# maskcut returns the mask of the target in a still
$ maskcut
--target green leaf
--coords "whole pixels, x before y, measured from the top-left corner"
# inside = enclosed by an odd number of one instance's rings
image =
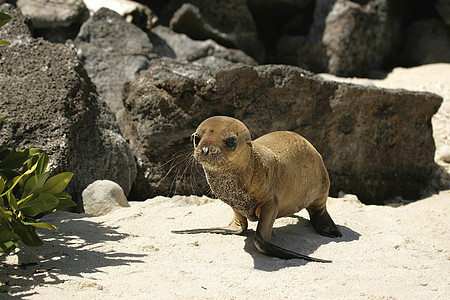
[[[7,192],[6,196],[8,200],[8,202],[11,208],[15,211],[18,209],[17,200],[15,196],[14,195],[11,190]]]
[[[0,223],[0,242],[5,242],[13,240],[19,240],[19,237],[13,232],[12,228],[9,223],[6,219],[2,219]]]
[[[35,155],[32,156],[30,155],[28,160],[26,162],[23,167],[23,170],[25,170],[29,169],[38,162],[39,158],[39,156]],[[37,165],[36,168],[37,170]]]
[[[52,177],[46,181],[43,187],[42,192],[44,192],[52,194],[57,194],[63,192],[67,185],[68,185],[74,174],[71,172],[63,172]]]
[[[20,173],[15,171],[0,171],[0,177],[1,177],[5,180],[6,184],[6,188],[10,188],[11,184],[12,184],[12,180],[9,179],[14,178],[17,176],[20,176]]]
[[[0,12],[0,26],[3,26],[4,25],[12,19],[12,17],[10,15]]]
[[[68,207],[76,206],[76,203],[72,200],[72,196],[65,192],[63,192],[53,195],[55,196],[59,199],[59,203],[52,212],[54,212],[62,210]]]
[[[23,166],[29,159],[29,153],[27,152],[20,151],[18,152],[11,152],[7,157],[0,161],[0,170],[4,170],[17,169]]]
[[[29,169],[35,164],[39,161],[41,161],[40,162],[36,168],[35,173],[38,174],[43,172],[47,166],[48,162],[48,156],[44,151],[37,149],[31,148],[33,149],[30,149],[26,150],[30,158],[26,163],[23,168]]]
[[[11,139],[12,138],[8,138],[8,140],[1,146],[0,147],[0,153],[3,152],[3,151],[8,145]]]
[[[0,176],[0,193],[2,192],[5,186],[5,182],[6,183],[4,179]]]
[[[38,164],[36,168],[35,173],[38,174],[45,172],[45,171],[47,167],[49,162],[49,158],[47,153],[43,152],[41,156],[40,156],[38,160]]]
[[[40,193],[49,175],[49,172],[43,172],[45,173],[38,174],[30,177],[26,182],[22,196],[22,197],[26,197],[29,195],[34,194],[36,195]],[[38,162],[35,164],[37,165],[40,163]]]
[[[30,160],[30,158],[38,155],[44,152],[44,151],[38,149],[32,148],[33,149],[28,149],[20,151],[14,151],[10,153],[7,157],[0,161],[0,170],[12,170],[17,169],[21,167]]]
[[[33,226],[37,228],[41,228],[48,229],[56,231],[57,230],[56,226],[47,223],[41,222],[37,223],[33,223],[23,222],[23,224]]]
[[[14,233],[17,234],[24,244],[28,246],[41,246],[43,243],[37,234],[36,227],[22,224],[21,222],[13,218],[11,222],[12,228]]]
[[[27,170],[21,175],[17,177],[14,178],[14,184],[10,187],[8,191],[4,193],[0,195],[1,196],[5,195],[6,193],[14,188],[19,182],[22,178],[23,177],[32,173],[36,169],[36,165],[34,165],[31,169]]]
[[[37,148],[31,148],[29,149],[24,150],[22,151],[27,151],[31,157],[33,155],[38,155],[42,153],[44,153],[46,152],[42,150]]]
[[[36,198],[33,197],[18,206],[18,210],[24,215],[33,217],[40,213],[47,212],[52,210],[58,206],[59,202],[58,198],[53,195],[46,193],[40,193],[38,197]]]
[[[18,206],[24,205],[22,204],[27,201],[32,197],[33,197],[33,194],[32,194],[30,195],[29,195],[26,197],[22,199],[17,202]]]
[[[5,208],[4,206],[0,205],[0,220],[4,219],[6,220],[10,220],[11,216],[12,216],[12,212]]]
[[[15,249],[18,246],[16,242],[12,241],[7,241],[9,242],[0,242],[0,248],[2,252],[4,252],[8,253]]]
[[[10,43],[8,41],[2,40],[0,38],[0,45],[10,45]]]

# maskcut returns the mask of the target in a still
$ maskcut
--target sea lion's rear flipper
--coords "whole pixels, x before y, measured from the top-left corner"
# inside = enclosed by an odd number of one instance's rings
[[[181,234],[189,234],[206,233],[229,234],[234,234],[239,235],[246,231],[248,224],[247,219],[241,215],[236,211],[234,211],[234,217],[229,226],[210,228],[204,228],[184,230],[176,231],[172,231],[172,233]]]
[[[269,202],[259,207],[259,220],[256,231],[254,243],[257,249],[262,253],[269,256],[277,257],[283,259],[293,259],[295,258],[310,261],[326,263],[330,263],[332,261],[328,260],[318,259],[282,248],[271,243],[270,242],[272,231],[273,225],[277,215],[278,211],[278,207],[275,200],[274,202]]]
[[[315,230],[322,236],[333,237],[342,237],[342,234],[333,221],[325,208],[319,210],[313,207],[309,207],[307,210],[310,216],[310,221]]]
[[[305,255],[288,250],[275,245],[266,240],[257,232],[255,236],[255,245],[258,250],[262,253],[269,256],[277,257],[283,259],[295,259],[293,258],[301,259],[309,261],[327,263],[331,263],[331,260],[326,260],[315,258]]]

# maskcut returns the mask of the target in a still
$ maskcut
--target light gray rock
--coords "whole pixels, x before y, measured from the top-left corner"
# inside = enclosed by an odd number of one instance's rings
[[[85,213],[91,214],[97,216],[104,215],[117,209],[123,207],[128,207],[130,206],[124,193],[121,187],[116,183],[112,181],[108,180],[97,180],[89,185],[83,190],[82,195],[83,204]]]
[[[341,76],[363,76],[368,74],[368,70],[382,69],[399,45],[401,21],[397,16],[395,6],[388,0],[375,0],[363,2],[368,4],[363,5],[351,1],[337,0],[326,20],[326,27],[324,31],[322,40],[327,50],[329,72]]]
[[[83,0],[17,0],[17,7],[20,8],[24,16],[31,19],[35,36],[41,36],[52,42],[64,42],[68,39],[74,39],[81,25],[89,16],[89,12],[84,3]]]
[[[86,5],[85,7],[83,0],[17,0],[17,7],[21,10],[23,15],[31,19],[33,23],[33,28],[47,28],[68,27],[74,24],[82,24],[88,17]]]
[[[82,26],[80,32],[74,41],[78,56],[83,63],[90,77],[96,86],[99,94],[115,114],[117,119],[120,120],[124,109],[122,101],[122,87],[124,83],[137,77],[141,71],[148,68],[150,59],[157,57],[153,52],[153,46],[149,38],[145,32],[136,26],[125,21],[125,19],[115,12],[106,8],[101,8]]]
[[[400,46],[402,17],[402,1],[375,0],[363,1],[331,0],[317,0],[314,15],[314,20],[307,35],[293,36],[285,36],[280,39],[277,46],[278,59],[284,63],[300,66],[316,72],[325,72],[343,76],[367,76],[371,70],[381,69],[388,64]]]

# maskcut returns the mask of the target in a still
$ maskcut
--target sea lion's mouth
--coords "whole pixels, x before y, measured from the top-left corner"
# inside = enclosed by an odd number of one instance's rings
[[[223,168],[224,163],[223,165],[222,159],[216,158],[218,157],[204,156],[199,156],[201,157],[196,158],[196,159],[204,168],[216,170],[222,168]]]
[[[194,157],[197,161],[199,163],[205,168],[211,170],[215,170],[222,169],[227,165],[226,160],[222,152],[220,151],[215,151],[215,149],[212,149],[208,147],[203,147],[195,150]]]

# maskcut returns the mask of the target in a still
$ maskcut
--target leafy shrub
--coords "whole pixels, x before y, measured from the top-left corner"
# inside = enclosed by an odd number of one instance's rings
[[[45,213],[58,211],[68,207],[76,205],[64,190],[72,178],[73,173],[67,172],[58,174],[50,178],[47,169],[49,158],[45,151],[33,148],[20,151],[12,149],[6,157],[0,160],[0,252],[9,252],[16,248],[19,241],[29,246],[39,246],[43,244],[37,233],[37,228],[43,228],[56,230],[55,226],[35,220],[36,216]],[[4,25],[11,20],[11,16],[0,12],[0,26]],[[7,143],[0,146],[0,155],[4,153]],[[0,45],[9,45],[8,41],[0,40]],[[4,121],[8,117],[0,118],[0,123]]]
[[[0,252],[10,252],[15,248],[20,240],[26,245],[31,246],[39,246],[43,244],[37,233],[37,228],[43,228],[56,230],[56,226],[41,222],[36,222],[35,217],[43,213],[54,212],[76,205],[72,200],[70,195],[64,191],[73,176],[72,172],[63,172],[48,179],[50,171],[46,171],[48,164],[49,158],[46,152],[42,150],[32,148],[20,151],[12,150],[5,158],[0,160]],[[7,144],[0,146],[0,153],[4,152]],[[7,118],[1,118],[0,122],[4,121]]]

